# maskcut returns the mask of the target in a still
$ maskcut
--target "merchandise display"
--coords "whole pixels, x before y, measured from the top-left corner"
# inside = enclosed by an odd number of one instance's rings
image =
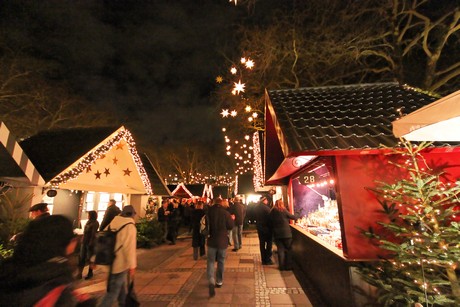
[[[296,225],[321,239],[327,243],[339,249],[342,249],[342,245],[341,232],[338,211],[337,201],[335,200],[328,199],[324,201],[324,205],[319,205],[317,210],[310,212],[305,216],[296,221]]]

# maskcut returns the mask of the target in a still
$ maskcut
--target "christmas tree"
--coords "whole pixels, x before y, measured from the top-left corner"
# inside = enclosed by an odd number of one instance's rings
[[[385,219],[378,222],[376,226],[363,231],[363,234],[375,242],[382,250],[382,261],[360,264],[357,269],[363,279],[376,288],[379,304],[386,306],[413,306],[418,303],[424,306],[460,306],[460,288],[457,271],[460,259],[460,226],[458,222],[460,215],[459,207],[460,181],[452,182],[444,171],[433,171],[433,164],[430,168],[423,155],[429,148],[431,143],[422,142],[418,146],[402,139],[400,147],[392,150],[400,159],[390,162],[401,170],[404,178],[396,179],[395,183],[378,182],[376,188],[370,188],[380,202]]]

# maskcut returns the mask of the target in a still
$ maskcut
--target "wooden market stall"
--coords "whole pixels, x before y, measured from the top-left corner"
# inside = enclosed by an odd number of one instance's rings
[[[370,288],[359,278],[353,267],[353,263],[378,259],[382,252],[361,234],[361,230],[374,225],[384,217],[378,212],[381,208],[375,197],[367,188],[376,186],[376,181],[389,182],[403,175],[396,167],[392,167],[388,162],[403,157],[388,154],[390,150],[381,146],[396,147],[399,140],[393,136],[391,123],[401,115],[401,110],[407,113],[427,105],[437,99],[416,89],[395,83],[378,83],[267,91],[266,96],[265,176],[267,184],[284,185],[288,187],[286,196],[290,209],[301,217],[293,227],[293,252],[298,272],[309,278],[328,306],[363,306],[367,301],[353,290],[357,286],[370,294]],[[446,177],[450,180],[460,177],[460,167],[457,162],[460,158],[460,146],[440,143],[425,152],[426,162],[433,167],[443,165],[446,169]]]

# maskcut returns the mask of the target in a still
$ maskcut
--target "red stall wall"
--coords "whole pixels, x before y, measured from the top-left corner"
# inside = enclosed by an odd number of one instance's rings
[[[373,193],[365,189],[378,186],[376,181],[380,181],[391,183],[398,181],[406,175],[403,171],[388,163],[389,159],[396,159],[396,156],[378,155],[350,155],[348,156],[336,156],[337,185],[338,197],[343,219],[342,229],[345,238],[344,247],[345,256],[350,259],[375,259],[383,253],[370,243],[369,240],[362,235],[359,228],[367,229],[371,226],[377,228],[376,222],[385,220],[385,215],[377,212],[381,208]],[[429,153],[425,154],[425,158],[429,167],[435,170],[443,169],[446,173],[446,177],[450,180],[454,180],[460,177],[460,152],[445,152],[443,153]]]

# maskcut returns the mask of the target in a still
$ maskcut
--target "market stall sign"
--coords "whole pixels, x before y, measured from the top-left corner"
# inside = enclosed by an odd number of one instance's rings
[[[308,185],[317,183],[320,179],[320,176],[317,174],[313,172],[303,172],[305,173],[300,174],[298,178],[299,182],[303,185]]]

